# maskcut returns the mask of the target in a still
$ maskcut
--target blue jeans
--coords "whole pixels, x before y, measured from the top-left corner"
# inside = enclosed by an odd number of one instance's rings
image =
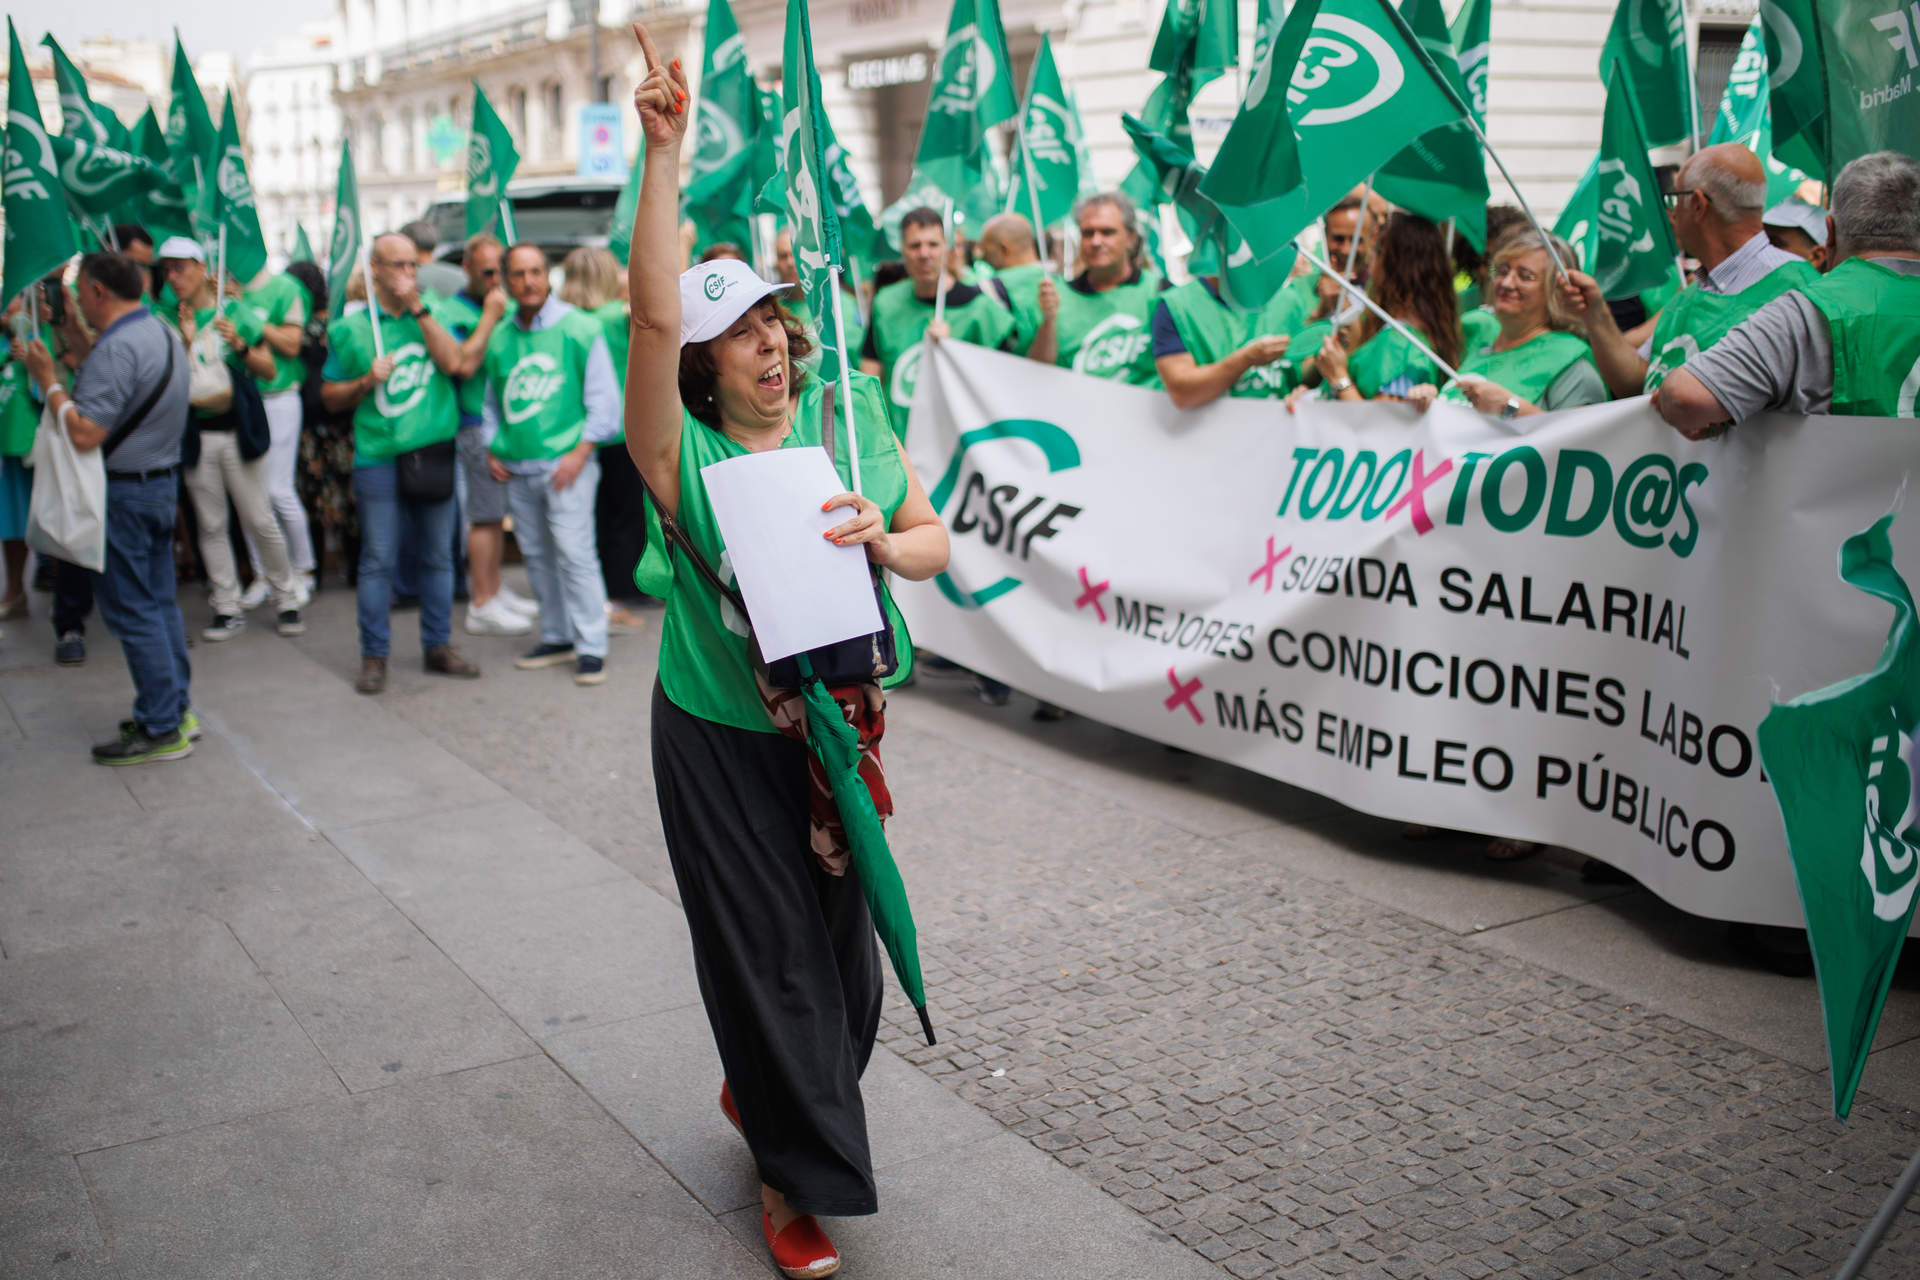
[[[449,644],[451,624],[453,576],[451,554],[452,531],[456,521],[456,504],[451,497],[439,503],[425,504],[403,501],[397,493],[397,468],[391,463],[354,468],[354,486],[359,512],[361,540],[357,590],[361,656],[388,658],[391,645],[390,616],[393,580],[403,518],[413,521],[418,531],[420,562],[420,629],[423,652]]]
[[[104,571],[92,575],[95,596],[106,628],[120,640],[136,690],[133,717],[147,733],[158,738],[175,732],[190,704],[190,667],[184,623],[177,604],[173,548],[178,496],[178,477],[171,473],[141,481],[109,480],[107,491],[107,546]]]
[[[540,612],[541,643],[572,645],[578,655],[605,658],[608,644],[607,595],[597,548],[595,522],[596,497],[600,476],[598,458],[590,455],[571,487],[556,493],[550,479],[558,460],[546,461],[535,474],[513,474],[508,481],[507,498],[515,535]]]
[[[419,551],[420,538],[419,521],[413,514],[416,508],[404,506],[399,527],[398,548],[391,584],[392,592],[399,597],[419,597],[421,593],[419,582],[422,563]],[[457,595],[465,568],[466,548],[464,513],[466,509],[466,475],[463,467],[456,462],[455,473],[454,517],[450,524],[449,546],[454,574],[454,588]]]

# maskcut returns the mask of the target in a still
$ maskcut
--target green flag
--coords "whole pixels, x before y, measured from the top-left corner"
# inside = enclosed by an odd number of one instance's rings
[[[1485,211],[1490,194],[1484,153],[1478,138],[1466,120],[1458,120],[1422,135],[1384,165],[1375,176],[1374,188],[1386,199],[1412,213],[1438,223],[1454,218],[1456,228],[1478,251],[1486,248]],[[1464,100],[1468,95],[1440,0],[1406,0],[1400,13],[1456,96]]]
[[[1656,287],[1673,273],[1677,250],[1663,205],[1658,182],[1647,156],[1648,148],[1631,92],[1626,87],[1621,71],[1609,79],[1601,143],[1596,163],[1593,274],[1606,298],[1622,299]]]
[[[1920,159],[1920,9],[1889,4],[1889,0],[1820,0],[1816,13],[1823,24],[1819,48],[1827,90],[1828,164],[1834,177],[1847,164],[1869,153],[1890,149]]]
[[[193,234],[190,199],[186,190],[178,182],[173,169],[165,131],[150,106],[133,128],[129,150],[167,173],[168,180],[141,193],[116,213],[116,220],[132,222],[144,227],[158,241],[173,235],[189,236]]]
[[[206,157],[213,151],[218,135],[184,47],[176,30],[169,111],[166,126],[166,137],[175,183],[186,191],[189,208],[193,208]]]
[[[65,53],[50,31],[41,40],[52,55],[62,112],[62,133],[66,136],[121,150],[127,149],[131,133],[111,110],[92,101],[83,74]]]
[[[827,169],[825,187],[832,200],[851,268],[854,258],[871,263],[887,257],[889,250],[866,203],[851,166],[848,154],[838,141],[830,119],[823,109],[819,115],[825,138],[823,152]]]
[[[1822,36],[1812,0],[1767,0],[1758,10],[1765,37],[1765,51],[1768,65],[1769,109],[1776,152],[1782,161],[1818,178],[1827,178],[1825,127],[1827,88],[1821,53]]]
[[[1686,48],[1686,21],[1682,0],[1620,0],[1598,63],[1601,82],[1612,82],[1617,66],[1645,128],[1650,146],[1670,146],[1693,137],[1692,98]]]
[[[69,204],[76,214],[96,220],[130,204],[155,188],[171,184],[171,173],[145,158],[74,134],[65,134],[49,138]]]
[[[1016,116],[1018,108],[997,0],[954,0],[947,35],[938,62],[915,166],[954,202],[964,203],[989,172],[988,130]]]
[[[1892,605],[1895,617],[1874,670],[1774,706],[1757,730],[1760,753],[1783,817],[1791,860],[1804,911],[1825,1021],[1836,1115],[1848,1115],[1914,911],[1920,849],[1920,779],[1915,776],[1914,736],[1920,732],[1920,647],[1912,595],[1892,561],[1891,512],[1841,545],[1838,576],[1849,585]]]
[[[326,269],[331,314],[336,318],[344,314],[349,282],[361,259],[363,235],[355,169],[349,140],[343,139],[336,188],[335,214]]]
[[[224,106],[217,147],[209,158],[207,187],[211,191],[209,233],[222,237],[226,270],[244,286],[252,282],[267,266],[268,252],[260,226],[253,188],[248,175],[233,101],[230,95]]]
[[[925,174],[916,169],[911,173],[908,185],[899,198],[880,212],[880,227],[892,253],[897,256],[902,250],[901,223],[906,213],[918,207],[926,207],[938,210],[945,201],[944,193]]]
[[[315,263],[316,257],[306,233],[303,225],[296,224],[296,241],[289,258],[290,263],[302,262]]]
[[[1797,193],[1800,186],[1810,176],[1773,158],[1773,134],[1767,86],[1768,67],[1762,18],[1756,16],[1749,26],[1738,51],[1708,137],[1709,145],[1732,141],[1747,146],[1763,162],[1767,176],[1767,202],[1769,206]]]
[[[772,214],[784,223],[786,204],[784,157],[785,140],[781,94],[777,91],[756,88],[759,105],[759,120],[755,146],[752,152],[751,191],[759,193],[752,206],[752,213]]]
[[[846,255],[835,201],[827,188],[828,165],[824,148],[831,134],[821,101],[821,86],[814,59],[806,0],[788,0],[783,53],[782,126],[785,205],[799,284],[811,313],[818,319],[820,346],[819,376],[828,383],[838,382],[847,357],[838,350],[833,314],[835,294],[832,271],[845,268]]]
[[[608,247],[624,268],[629,262],[633,221],[637,207],[646,162],[646,147],[643,138],[613,211]]]
[[[1026,102],[1021,114],[1007,207],[1035,221],[1036,231],[1069,217],[1082,183],[1078,159],[1077,125],[1051,51],[1050,38],[1044,34],[1031,71]]]
[[[1492,0],[1465,0],[1450,29],[1451,40],[1457,53],[1459,74],[1467,89],[1467,102],[1474,119],[1484,130],[1487,117],[1487,81],[1491,40],[1491,22]]]
[[[4,273],[0,277],[0,309],[52,270],[64,264],[78,249],[69,219],[52,146],[44,126],[29,71],[13,22],[9,17],[9,65],[5,163],[0,172],[0,210],[4,215]]]
[[[762,141],[760,92],[751,74],[744,43],[727,0],[710,0],[706,19],[701,80],[691,128],[692,144],[682,211],[697,224],[701,245],[722,241],[750,245],[754,197],[768,180],[764,161],[755,155],[771,148],[771,140]]]
[[[493,108],[476,80],[471,130],[469,134],[465,223],[467,236],[495,230],[505,239],[514,239],[511,206],[506,192],[519,164],[519,156],[510,132]]]
[[[1171,76],[1183,64],[1196,74],[1196,88],[1218,77],[1222,72],[1238,64],[1238,4],[1231,0],[1168,0],[1149,58],[1149,69]]]
[[[1595,271],[1598,231],[1597,214],[1598,171],[1599,157],[1597,153],[1569,198],[1559,219],[1553,227],[1553,233],[1568,242],[1577,253],[1579,267],[1591,274]]]
[[[1071,86],[1066,86],[1066,101],[1076,158],[1076,165],[1079,176],[1079,194],[1083,196],[1097,192],[1100,188],[1083,117],[1078,108],[1077,97]]]
[[[1397,12],[1384,0],[1298,0],[1288,15],[1266,61],[1254,70],[1245,98],[1201,187],[1262,259],[1279,254],[1311,222],[1419,136],[1465,116],[1467,108],[1442,77]]]
[[[1221,300],[1235,310],[1246,312],[1261,309],[1289,277],[1296,253],[1290,241],[1259,257],[1202,189],[1208,170],[1171,139],[1155,133],[1134,117],[1123,116],[1122,123],[1144,165],[1155,173],[1162,201],[1172,203],[1183,212],[1195,248],[1190,260],[1202,264],[1195,274],[1218,274]]]

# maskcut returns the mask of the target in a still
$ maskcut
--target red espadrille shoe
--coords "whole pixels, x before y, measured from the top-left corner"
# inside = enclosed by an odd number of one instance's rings
[[[770,1215],[763,1212],[763,1233],[778,1269],[791,1280],[806,1280],[833,1275],[839,1269],[841,1260],[834,1246],[813,1216],[802,1214],[778,1234],[773,1231]]]
[[[729,1086],[724,1080],[720,1095],[719,1104],[724,1116],[733,1127],[744,1137],[744,1129],[739,1114],[732,1097]]]

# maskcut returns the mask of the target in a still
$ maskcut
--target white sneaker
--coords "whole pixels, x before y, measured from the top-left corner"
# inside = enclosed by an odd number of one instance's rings
[[[484,605],[468,605],[465,627],[468,634],[517,636],[530,633],[533,629],[532,621],[506,607],[497,595]]]
[[[298,602],[296,607],[305,608],[311,603],[315,590],[315,575],[311,573],[297,573],[296,580]]]
[[[503,584],[495,598],[505,609],[525,618],[536,618],[540,611],[539,606],[536,601],[520,595],[509,587]]]
[[[271,588],[263,574],[255,577],[251,583],[239,596],[239,607],[243,612],[253,610],[262,606],[268,598]]]

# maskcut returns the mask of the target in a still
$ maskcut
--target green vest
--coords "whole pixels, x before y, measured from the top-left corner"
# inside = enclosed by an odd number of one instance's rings
[[[557,458],[579,444],[585,425],[584,383],[588,359],[596,345],[604,340],[602,322],[591,314],[566,306],[554,324],[529,333],[514,318],[497,325],[489,340],[485,364],[486,381],[500,411],[500,426],[489,447],[494,455],[509,461]]]
[[[1037,262],[1011,267],[996,273],[995,278],[1006,290],[1014,319],[1014,351],[1019,354],[1025,354],[1042,322],[1038,301],[1039,285],[1046,275],[1045,265]]]
[[[1498,319],[1489,307],[1484,305],[1461,310],[1462,348],[1463,352],[1472,352],[1489,345],[1498,338],[1500,330]]]
[[[263,340],[262,314],[241,298],[228,294],[218,312],[232,322],[240,339],[250,348]],[[196,309],[194,316],[196,335],[207,330],[215,321],[216,308],[210,306]],[[179,331],[178,304],[172,310],[157,313],[163,321]],[[202,420],[223,416],[226,411],[192,408],[193,416]],[[222,357],[236,363],[243,359],[222,341],[219,345]],[[263,394],[267,387],[260,385]]]
[[[40,415],[40,406],[35,403],[30,388],[30,379],[24,363],[7,359],[0,369],[0,456],[23,457],[31,452]]]
[[[1848,416],[1915,417],[1920,391],[1920,276],[1901,273],[1867,259],[1851,258],[1802,290],[1827,319],[1833,347],[1834,381],[1831,414]]]
[[[1576,334],[1560,331],[1546,331],[1513,348],[1497,353],[1488,345],[1472,349],[1458,367],[1462,376],[1473,375],[1505,387],[1515,396],[1536,403],[1560,375],[1580,360],[1591,360],[1591,350],[1587,342]],[[1449,381],[1441,390],[1440,397],[1454,403],[1468,404],[1468,399],[1456,381]]]
[[[1105,292],[1084,292],[1068,283],[1061,286],[1057,326],[1058,344],[1056,364],[1084,374],[1158,389],[1161,385],[1152,355],[1151,321],[1161,292],[1161,278],[1150,271]]]
[[[624,441],[624,396],[631,331],[630,311],[626,302],[614,300],[588,313],[601,324],[615,372],[616,383],[622,395],[622,429],[603,444],[616,444]]]
[[[309,305],[305,287],[291,275],[282,274],[273,277],[264,285],[246,294],[245,301],[261,313],[265,323],[274,326],[303,325],[308,317]],[[274,364],[273,377],[257,382],[263,396],[299,387],[304,380],[306,367],[297,354],[287,357],[270,346]]]
[[[1383,325],[1379,331],[1349,354],[1349,375],[1362,396],[1370,400],[1379,394],[1382,388],[1404,376],[1414,385],[1437,382],[1437,369],[1430,357],[1410,340],[1389,326]],[[1423,327],[1411,321],[1402,321],[1411,331],[1426,337]]]
[[[1304,378],[1304,366],[1316,356],[1335,327],[1333,318],[1329,317],[1309,324],[1290,333],[1288,351],[1274,366],[1288,391],[1300,385]]]
[[[384,351],[396,359],[389,378],[362,399],[354,411],[355,468],[390,462],[396,455],[455,437],[460,422],[453,380],[436,365],[429,354],[418,322],[411,317],[380,314],[380,331]],[[371,369],[375,359],[372,332],[374,309],[365,308],[332,324],[327,333],[333,361],[344,381],[360,378]],[[436,296],[423,302],[444,328],[458,320],[446,311],[446,301]]]
[[[679,562],[681,553],[669,549],[651,501],[646,501],[647,544],[634,578],[641,591],[667,600],[660,642],[659,674],[665,692],[677,707],[701,718],[749,731],[776,733],[760,698],[745,625],[731,605],[716,594],[697,569]],[[700,473],[705,466],[747,453],[746,449],[683,411],[678,523],[721,580],[738,588]],[[879,427],[887,419],[878,381],[853,371],[852,382],[863,491],[891,521],[908,492],[907,470],[892,433]],[[793,428],[781,448],[820,445],[822,382],[810,377],[797,398]],[[895,685],[910,675],[911,640],[888,592],[882,588],[885,615],[898,644],[902,668],[888,683]],[[852,487],[843,434],[837,440],[836,463],[843,484]]]
[[[882,377],[895,433],[904,440],[918,374],[924,334],[935,313],[935,303],[916,298],[911,280],[901,280],[880,290],[874,300],[868,338],[882,367]],[[982,291],[956,307],[950,299],[943,315],[954,339],[998,349],[1013,331],[1014,323],[1011,313],[994,297]]]
[[[1238,314],[1214,297],[1202,280],[1196,279],[1165,292],[1160,299],[1169,312],[1178,333],[1197,365],[1218,363],[1257,336],[1278,331],[1268,324],[1269,311]],[[1233,397],[1281,397],[1291,388],[1293,362],[1286,359],[1245,371],[1228,392]],[[1297,337],[1288,345],[1291,351]]]
[[[1318,305],[1317,283],[1320,273],[1315,269],[1289,279],[1263,309],[1274,327],[1270,332],[1292,334],[1309,323],[1309,319]]]
[[[483,314],[481,305],[475,302],[464,291],[445,299],[441,314],[450,333],[463,345],[478,327]],[[486,382],[483,369],[472,378],[453,378],[461,426],[475,425],[482,415]]]
[[[1819,274],[1809,263],[1796,259],[1793,263],[1782,264],[1738,294],[1711,294],[1694,285],[1682,290],[1659,312],[1651,344],[1652,352],[1643,387],[1648,394],[1656,390],[1671,371],[1682,366],[1688,359],[1713,346],[1734,326],[1782,294],[1819,278]]]

